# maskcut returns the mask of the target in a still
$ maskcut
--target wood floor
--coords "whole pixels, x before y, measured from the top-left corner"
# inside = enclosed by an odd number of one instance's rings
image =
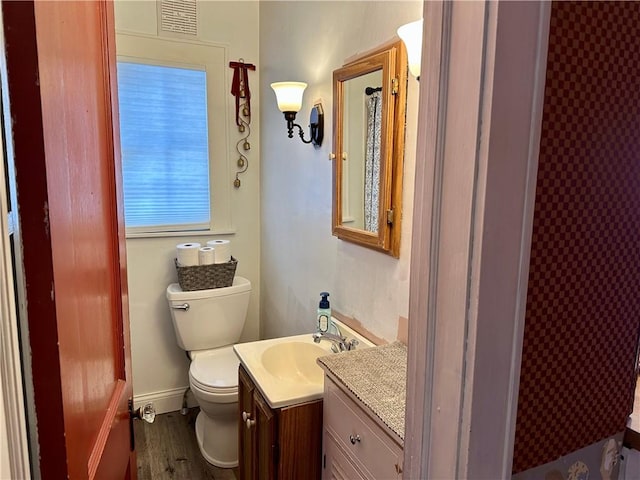
[[[199,412],[199,408],[193,408],[185,417],[177,411],[156,416],[155,422],[151,424],[141,421],[134,421],[135,444],[137,453],[138,473],[138,480],[212,480],[234,480],[238,477],[237,469],[223,469],[210,465],[200,454],[195,434],[195,419]]]

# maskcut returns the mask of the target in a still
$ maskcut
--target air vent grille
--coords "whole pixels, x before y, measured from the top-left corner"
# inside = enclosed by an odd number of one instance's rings
[[[160,30],[167,32],[191,35],[197,36],[197,23],[196,0],[160,0]]]

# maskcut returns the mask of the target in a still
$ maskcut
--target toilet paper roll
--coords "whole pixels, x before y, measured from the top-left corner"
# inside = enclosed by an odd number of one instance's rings
[[[231,242],[228,240],[212,240],[207,242],[207,246],[214,247],[215,251],[215,263],[228,263],[231,259]]]
[[[211,265],[215,263],[215,248],[210,246],[200,247],[198,254],[199,258],[199,265]]]
[[[199,250],[202,244],[198,243],[185,243],[176,245],[176,254],[178,265],[183,267],[190,266],[195,266],[199,265]]]

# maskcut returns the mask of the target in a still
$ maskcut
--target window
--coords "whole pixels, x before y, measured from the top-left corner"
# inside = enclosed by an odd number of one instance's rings
[[[126,233],[127,238],[166,236],[233,234],[231,199],[234,178],[230,161],[231,148],[229,128],[233,123],[229,112],[233,112],[234,98],[229,94],[227,46],[207,42],[157,37],[119,32],[116,36],[118,71]]]
[[[118,77],[125,218],[126,229],[131,232],[147,232],[209,230],[211,226],[211,201],[209,175],[209,160],[206,73],[204,69],[179,67],[126,61],[118,61]]]

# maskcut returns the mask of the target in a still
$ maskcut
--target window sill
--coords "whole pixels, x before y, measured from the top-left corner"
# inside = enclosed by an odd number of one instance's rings
[[[197,237],[206,236],[208,237],[222,235],[233,235],[236,233],[235,228],[231,227],[225,228],[211,230],[197,231],[186,231],[164,232],[131,233],[126,233],[126,239],[151,238],[176,237]]]

